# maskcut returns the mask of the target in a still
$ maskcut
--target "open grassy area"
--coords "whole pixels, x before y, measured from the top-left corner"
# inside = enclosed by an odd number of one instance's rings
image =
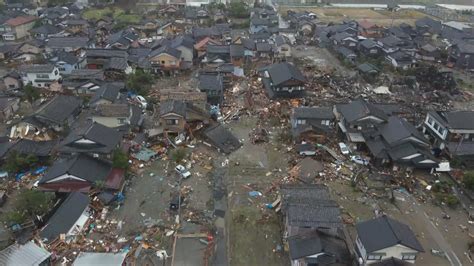
[[[126,13],[123,9],[115,7],[111,8],[112,7],[106,7],[102,9],[90,9],[86,11],[82,14],[85,19],[99,19],[106,16],[110,16],[114,18],[118,23],[127,23],[132,24],[139,23],[141,19],[141,15],[131,14],[126,14]]]
[[[313,7],[281,7],[279,11],[281,14],[286,15],[288,10],[303,11],[303,10],[315,13],[322,22],[341,22],[345,19],[363,20],[367,20],[382,26],[395,25],[403,23],[411,24],[413,25],[416,20],[425,16],[425,14],[415,10],[402,10],[395,12],[391,12],[384,10],[374,10],[367,8],[335,8]]]
[[[278,219],[276,213],[264,212],[269,214],[262,218],[262,211],[255,206],[246,206],[232,210],[230,225],[230,245],[231,265],[288,265],[287,256],[278,252],[274,252],[270,247],[276,248],[277,244],[281,244],[280,228]]]

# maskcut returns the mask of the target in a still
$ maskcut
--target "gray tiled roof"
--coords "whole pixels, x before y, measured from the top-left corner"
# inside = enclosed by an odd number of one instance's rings
[[[71,192],[65,200],[48,221],[45,227],[41,230],[40,235],[41,239],[46,240],[45,243],[50,243],[60,236],[60,234],[66,234],[74,225],[84,211],[88,207],[89,201],[89,197],[86,195],[79,192]]]
[[[402,223],[386,216],[381,217],[359,223],[356,226],[358,236],[367,252],[372,252],[397,245],[402,245],[418,251],[423,252],[423,248],[417,239],[415,235],[408,225]]]
[[[65,174],[73,175],[86,181],[87,182],[93,183],[97,181],[104,181],[113,167],[110,163],[83,154],[79,154],[71,157],[65,158],[55,161],[53,165],[49,168],[45,174],[41,179],[39,183],[40,185],[45,183]]]

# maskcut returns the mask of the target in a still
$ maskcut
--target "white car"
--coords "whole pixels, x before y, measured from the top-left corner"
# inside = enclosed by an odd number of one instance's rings
[[[338,143],[340,150],[343,155],[348,155],[350,152],[350,150],[346,144],[342,142],[341,142],[339,143]]]
[[[182,178],[186,179],[190,177],[191,175],[190,171],[189,171],[182,165],[178,165],[175,167],[175,171],[180,175],[181,175]]]
[[[363,165],[368,165],[369,163],[370,162],[366,159],[365,159],[358,155],[353,155],[355,156],[351,156],[351,161],[353,161],[355,163]]]
[[[141,108],[146,109],[147,107],[147,102],[145,98],[143,96],[137,95],[136,97],[135,95],[135,100],[139,103]]]

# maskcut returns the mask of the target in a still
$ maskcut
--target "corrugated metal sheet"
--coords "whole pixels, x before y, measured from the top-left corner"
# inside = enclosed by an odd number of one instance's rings
[[[29,242],[24,245],[20,245],[16,244],[10,246],[0,252],[0,265],[10,266],[27,265],[38,265],[50,257],[51,253],[35,244],[34,242]]]
[[[88,266],[92,265],[111,266],[121,266],[125,258],[127,253],[97,253],[87,252],[83,252],[79,254],[79,255],[76,259],[73,264],[73,266]]]

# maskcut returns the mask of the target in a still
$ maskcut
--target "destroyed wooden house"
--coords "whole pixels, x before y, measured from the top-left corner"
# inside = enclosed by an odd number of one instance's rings
[[[56,241],[61,240],[66,241],[70,241],[75,238],[75,236],[81,233],[90,216],[89,211],[89,197],[83,193],[77,192],[73,192],[68,194],[64,201],[60,205],[56,210],[55,208],[53,215],[48,220],[45,225],[40,231],[39,235],[43,243],[47,244],[51,244]]]
[[[205,129],[203,132],[204,137],[206,142],[215,147],[219,151],[225,154],[229,154],[242,146],[242,143],[227,129],[223,125],[217,124]]]
[[[307,81],[299,69],[293,65],[289,63],[279,63],[264,67],[259,70],[262,76],[262,82],[265,89],[270,98],[296,98],[304,96],[305,88]]]
[[[82,153],[87,154],[96,158],[108,159],[111,160],[113,151],[119,148],[122,140],[122,133],[116,129],[110,128],[98,123],[93,122],[85,126],[72,129],[68,136],[60,142],[59,152],[63,154],[74,155],[72,154]]]
[[[14,125],[11,131],[12,133],[11,138],[17,138],[15,137],[32,139],[41,138],[40,134],[46,134],[50,131],[57,132],[62,132],[65,127],[70,127],[82,109],[82,100],[74,96],[58,95],[52,99],[41,107],[34,113],[30,116],[26,117],[16,125]],[[49,135],[44,137],[44,140],[49,140],[53,136]]]
[[[450,157],[454,157],[460,159],[466,163],[474,161],[474,111],[451,111],[447,112],[437,111],[430,111],[427,114],[423,124],[423,132],[428,138],[435,148],[439,149],[439,152],[446,151]]]
[[[46,191],[65,192],[79,191],[84,192],[88,192],[94,187],[102,187],[102,189],[119,190],[124,180],[125,171],[122,169],[117,169],[113,168],[111,163],[106,161],[83,154],[78,154],[76,155],[62,158],[58,160],[51,166],[40,180],[38,184],[39,189]]]
[[[309,140],[320,141],[325,139],[326,135],[329,135],[334,132],[335,120],[335,116],[331,107],[300,107],[293,109],[290,119],[292,134],[294,138],[297,142],[304,140],[308,141]]]
[[[161,103],[160,108],[160,125],[163,129],[163,132],[176,134],[183,133],[192,128],[189,127],[195,127],[200,123],[207,123],[210,117],[205,111],[198,108],[189,103],[182,101],[172,100],[168,100]]]
[[[358,223],[356,226],[357,232],[356,249],[359,261],[365,265],[385,265],[383,264],[376,264],[386,260],[396,259],[400,260],[404,263],[414,264],[419,253],[424,251],[415,234],[409,226],[384,215],[383,216],[370,220]]]

